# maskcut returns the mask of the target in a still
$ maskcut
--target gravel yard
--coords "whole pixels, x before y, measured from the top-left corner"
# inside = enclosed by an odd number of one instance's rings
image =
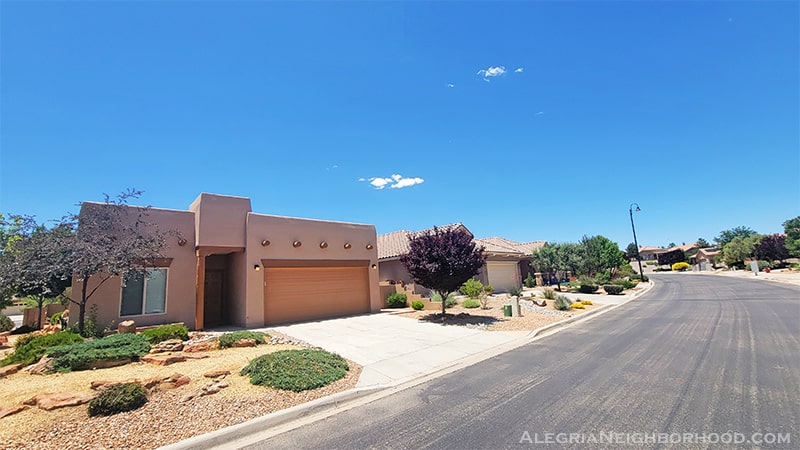
[[[160,366],[139,362],[113,368],[48,375],[33,375],[23,372],[18,372],[0,380],[0,408],[15,406],[39,393],[72,392],[94,392],[89,388],[92,381],[106,380],[121,381],[171,375],[177,373],[189,376],[191,383],[173,390],[151,392],[147,405],[137,410],[106,417],[89,418],[86,405],[44,411],[35,407],[0,419],[0,449],[151,449],[236,424],[283,409],[353,388],[357,382],[362,368],[350,360],[350,369],[345,377],[323,388],[298,393],[251,385],[248,377],[238,376],[238,371],[255,357],[271,352],[299,347],[292,345],[260,345],[252,348],[234,348],[202,353],[210,357],[202,359],[192,359],[167,366]],[[204,373],[219,369],[228,369],[232,373],[223,379],[230,385],[216,394],[199,397],[185,402],[181,400],[184,396],[212,382]]]

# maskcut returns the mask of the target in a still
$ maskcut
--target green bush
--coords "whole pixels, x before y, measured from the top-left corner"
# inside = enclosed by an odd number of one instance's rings
[[[758,260],[758,265],[759,271],[762,271],[767,268],[772,268],[772,264],[768,261],[760,260]],[[750,271],[751,267],[748,263],[746,266],[746,270]]]
[[[513,297],[514,296],[519,297],[521,293],[521,289],[520,289],[517,287],[513,287],[508,289],[508,294]]]
[[[645,262],[645,265],[650,266],[655,265],[658,263],[655,261],[649,260]]]
[[[494,289],[491,285],[484,285],[483,289],[484,291],[487,295],[491,295],[493,293]]]
[[[603,288],[607,294],[612,295],[618,295],[622,293],[623,291],[623,286],[617,285],[604,285]]]
[[[572,302],[565,296],[560,294],[555,297],[554,306],[557,310],[570,310],[572,307]]]
[[[615,280],[610,284],[613,284],[621,286],[625,289],[631,289],[637,286],[638,282],[634,280],[622,279],[617,279],[619,280]]]
[[[460,291],[463,294],[469,297],[474,299],[478,298],[483,291],[484,287],[482,283],[478,280],[473,278],[468,280],[461,286]]]
[[[598,273],[594,276],[593,283],[589,284],[594,284],[601,285],[609,283],[611,280],[611,275],[610,271],[604,271],[606,272]]]
[[[148,401],[146,388],[136,383],[122,383],[110,386],[89,402],[88,409],[89,416],[108,416],[122,412],[131,411],[139,408],[144,405]]]
[[[533,274],[528,273],[527,277],[524,279],[523,283],[526,288],[532,288],[536,286],[536,279],[531,275]]]
[[[279,389],[297,392],[314,389],[325,386],[344,377],[349,368],[347,361],[338,355],[321,350],[310,349],[302,350],[285,350],[263,355],[251,361],[240,372],[240,376],[249,375],[251,384],[268,386]]]
[[[445,306],[446,308],[450,308],[458,304],[454,293],[450,293],[447,297],[445,302]],[[441,297],[438,293],[434,293],[431,298],[431,302],[441,302]]]
[[[406,294],[398,293],[396,292],[389,295],[387,299],[387,306],[390,308],[403,308],[407,306],[407,298]]]
[[[49,319],[49,324],[51,325],[55,325],[60,324],[61,316],[62,318],[63,311],[53,314]]]
[[[14,323],[10,318],[4,315],[0,314],[0,332],[5,332],[14,329],[15,324]]]
[[[599,288],[599,286],[598,285],[590,284],[581,284],[579,288],[579,292],[587,294],[591,294],[596,292]]]
[[[548,289],[543,290],[542,294],[544,298],[549,300],[553,300],[555,299],[557,294],[556,293],[553,289]]]
[[[691,266],[686,262],[677,262],[671,265],[672,272],[673,271],[684,271],[688,270]]]
[[[237,331],[225,333],[219,337],[218,344],[220,348],[231,348],[236,341],[244,339],[254,339],[257,344],[266,344],[266,339],[271,338],[267,333],[242,330],[241,331]]]
[[[172,339],[178,339],[185,341],[189,339],[188,334],[188,327],[181,325],[163,325],[157,327],[148,329],[141,332],[141,335],[145,337],[152,344],[157,344],[157,343]]]
[[[465,308],[477,308],[481,306],[481,304],[479,300],[473,299],[467,299],[462,302],[462,306]]]
[[[625,263],[617,269],[615,277],[620,278],[631,278],[638,275],[633,268],[630,263]]]
[[[14,352],[9,355],[0,362],[0,366],[15,364],[29,365],[38,361],[47,353],[48,349],[61,346],[68,346],[83,342],[83,338],[78,334],[67,332],[61,332],[59,333],[35,336],[31,335],[20,337],[16,342]]]
[[[89,369],[92,362],[100,360],[107,361],[114,361],[127,359],[136,360],[150,351],[150,344],[145,336],[128,333],[124,333],[71,345],[64,345],[48,349],[46,354],[53,358],[54,370],[61,372],[67,372],[71,370],[84,370]]]
[[[411,307],[415,310],[419,310],[418,311],[423,309],[425,304],[421,301],[420,300],[416,300],[411,303]]]

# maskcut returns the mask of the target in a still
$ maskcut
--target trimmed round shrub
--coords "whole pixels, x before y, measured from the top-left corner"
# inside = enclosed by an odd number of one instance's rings
[[[251,361],[240,372],[240,376],[249,375],[251,384],[267,386],[283,390],[298,392],[314,389],[325,386],[344,377],[349,368],[347,361],[340,356],[323,350],[309,349],[302,350],[285,350],[263,355]]]
[[[686,262],[677,262],[673,264],[672,263],[671,270],[674,271],[684,271],[688,270],[691,266]]]
[[[0,332],[5,332],[14,329],[15,324],[14,323],[10,318],[4,315],[0,315]]]
[[[476,308],[480,307],[480,303],[478,300],[472,299],[467,299],[462,302],[462,306],[465,308]]]
[[[67,332],[61,332],[59,333],[35,336],[31,335],[20,337],[16,342],[14,352],[9,355],[0,362],[0,366],[4,366],[18,363],[24,365],[29,365],[34,363],[41,359],[51,348],[68,347],[83,342],[83,338],[78,334]]]
[[[419,310],[417,311],[424,309],[424,302],[417,300],[418,301],[414,301],[411,303],[411,307],[415,310]]]
[[[579,292],[587,294],[591,294],[596,292],[599,288],[599,286],[598,285],[590,284],[581,284],[579,288]]]
[[[119,413],[137,409],[144,405],[148,401],[147,394],[147,390],[142,386],[136,383],[123,383],[110,386],[100,394],[89,402],[88,409],[89,416],[108,416]]]
[[[145,330],[141,332],[142,336],[146,337],[151,344],[157,344],[157,343],[172,339],[179,339],[184,341],[188,340],[188,327],[181,325],[164,325]]]
[[[389,295],[386,302],[389,308],[403,308],[407,306],[407,296],[404,294],[395,292]]]
[[[572,309],[585,309],[585,307],[583,303],[577,302],[576,303],[572,303],[571,306]]]
[[[257,344],[266,344],[266,339],[271,337],[266,333],[242,330],[243,331],[237,331],[226,333],[220,336],[218,340],[218,344],[220,348],[229,348],[233,346],[235,342],[244,339],[254,339]]]
[[[572,307],[572,303],[567,296],[560,295],[556,295],[554,302],[554,307],[558,310],[570,310]]]
[[[617,295],[621,294],[623,290],[623,286],[617,285],[604,285],[603,287],[606,293],[610,295]]]
[[[477,298],[483,291],[484,287],[482,283],[478,280],[473,278],[468,280],[462,285],[460,289],[461,293],[471,298]]]

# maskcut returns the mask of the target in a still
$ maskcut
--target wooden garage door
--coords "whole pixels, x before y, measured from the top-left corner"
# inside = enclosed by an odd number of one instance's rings
[[[518,266],[516,262],[507,262],[487,261],[487,272],[488,284],[492,286],[496,292],[504,292],[514,287],[519,287],[519,283]]]
[[[367,267],[267,267],[265,271],[264,321],[269,325],[291,322],[314,320],[369,312],[369,275]]]

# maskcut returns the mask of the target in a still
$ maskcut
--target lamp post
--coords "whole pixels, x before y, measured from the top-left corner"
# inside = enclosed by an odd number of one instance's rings
[[[629,208],[629,212],[632,229],[634,241],[634,245],[636,246],[636,254],[639,270],[641,280],[644,281],[644,276],[642,268],[641,260],[641,256],[640,256],[638,243],[636,235],[633,217],[634,205],[636,206],[635,211],[639,212],[641,209],[637,203],[632,203]]]

